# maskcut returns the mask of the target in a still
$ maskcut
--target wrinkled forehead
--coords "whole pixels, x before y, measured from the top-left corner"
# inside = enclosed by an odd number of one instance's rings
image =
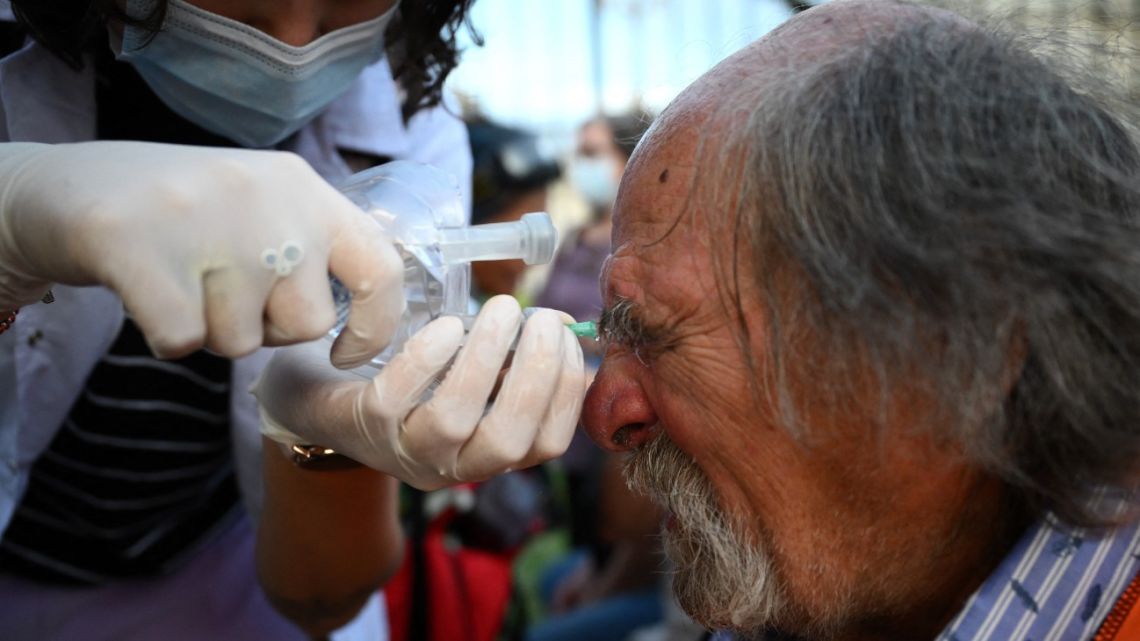
[[[844,56],[855,55],[863,45],[910,21],[935,18],[959,19],[947,12],[888,0],[837,0],[795,16],[771,32],[726,59],[685,89],[653,124],[631,159],[615,211],[615,247],[619,246],[623,235],[653,236],[648,231],[664,232],[679,225],[707,225],[733,206],[732,195],[750,147],[763,142],[750,140],[748,123],[767,98],[778,91],[794,91],[797,84],[820,65]]]
[[[672,225],[684,208],[686,200],[690,197],[699,164],[695,156],[700,143],[691,133],[698,128],[681,128],[669,123],[667,113],[645,135],[627,166],[615,207],[614,218],[617,233],[629,231],[631,227],[639,228]]]
[[[662,114],[642,139],[626,168],[613,211],[612,254],[602,275],[603,294],[610,304],[614,296],[657,307],[666,302],[658,299],[663,293],[677,294],[676,288],[662,285],[676,280],[676,269],[691,270],[704,252],[698,252],[702,240],[693,233],[693,186],[699,175],[696,153],[701,144],[691,133],[697,129],[697,113],[686,114],[687,123],[677,124],[675,114]]]
[[[616,297],[630,301],[644,311],[643,320],[668,324],[668,319],[691,315],[716,288],[718,271],[733,254],[732,239],[726,232],[726,222],[731,219],[731,208],[723,196],[732,191],[732,181],[722,169],[723,163],[722,126],[716,111],[697,102],[684,105],[674,104],[644,136],[626,169],[614,209],[613,251],[603,275],[603,296],[611,306]]]
[[[646,242],[661,243],[668,234],[680,231],[710,233],[732,207],[732,197],[744,160],[748,110],[741,107],[747,102],[739,100],[740,91],[735,74],[724,73],[704,78],[681,94],[655,121],[638,146],[628,164],[614,209],[614,247],[618,247],[631,237]]]

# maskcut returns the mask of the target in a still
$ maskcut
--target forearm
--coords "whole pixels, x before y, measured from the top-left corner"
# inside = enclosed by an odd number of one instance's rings
[[[282,451],[278,444],[264,439],[265,507],[258,527],[257,558],[259,578],[270,601],[284,615],[314,637],[325,635],[351,620],[375,590],[382,586],[397,569],[402,557],[403,539],[397,516],[398,484],[395,479],[363,466],[342,470],[321,471],[298,468]]]

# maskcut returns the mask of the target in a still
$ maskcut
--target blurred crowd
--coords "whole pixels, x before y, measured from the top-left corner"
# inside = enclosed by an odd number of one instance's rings
[[[625,641],[846,638],[1082,639],[1131,617],[1116,639],[1140,638],[1140,434],[1134,381],[1140,364],[1140,238],[1136,114],[1140,85],[1136,32],[1121,0],[1092,0],[1071,12],[1080,39],[1056,71],[1006,36],[949,13],[891,0],[787,1],[796,18],[704,74],[661,113],[639,105],[582,119],[567,146],[454,102],[443,83],[458,63],[474,0],[272,3],[259,0],[0,0],[0,375],[0,638],[40,640]],[[473,262],[468,296],[382,350],[437,289],[467,281],[412,281],[414,246],[386,228],[401,211],[362,206],[344,186],[394,162],[423,171],[451,217],[444,226],[504,224],[547,211],[559,233],[552,259],[542,266],[511,260]],[[1063,19],[1064,0],[1016,3],[1027,26]],[[602,322],[606,343],[568,331],[569,319]],[[1102,78],[1130,93],[1088,92]],[[1068,66],[1096,71],[1073,85]]]
[[[698,639],[704,631],[686,618],[669,597],[666,564],[657,534],[662,515],[648,498],[630,492],[622,478],[620,456],[605,453],[579,431],[564,456],[535,468],[509,473],[487,481],[425,493],[405,488],[402,509],[409,538],[405,564],[386,589],[393,639],[569,641],[682,641]],[[520,260],[482,261],[472,264],[472,294],[474,307],[495,295],[513,295],[524,305],[560,309],[580,320],[596,320],[603,307],[598,280],[609,250],[613,207],[624,168],[654,115],[640,108],[625,113],[596,115],[577,127],[573,147],[560,156],[548,152],[537,133],[501,124],[475,114],[466,118],[473,160],[472,225],[513,222],[530,212],[547,211],[560,229],[557,255],[549,265],[529,267]],[[582,338],[588,371],[594,372],[602,356],[597,340]]]

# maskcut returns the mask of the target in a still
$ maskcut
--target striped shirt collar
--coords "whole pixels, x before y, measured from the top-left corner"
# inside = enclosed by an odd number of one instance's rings
[[[1064,527],[1046,518],[1031,527],[940,635],[937,641],[1007,641],[1011,639],[1031,639],[1035,641],[1079,641],[1091,639],[1119,597],[1140,568],[1140,522],[1134,522],[1103,533],[1091,533]],[[733,641],[733,635],[722,630],[710,636],[711,641]]]
[[[1091,639],[1115,602],[1140,568],[1140,523],[1134,522],[1106,532],[1092,533],[1063,527],[1050,518],[1031,527],[997,568],[968,601],[965,607],[940,635],[939,641],[1004,641],[1010,639],[1032,639],[1036,641],[1062,641]]]

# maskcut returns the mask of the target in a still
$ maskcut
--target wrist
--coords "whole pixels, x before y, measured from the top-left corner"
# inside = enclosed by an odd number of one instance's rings
[[[303,470],[324,471],[355,469],[364,467],[361,463],[330,448],[319,445],[300,443],[295,443],[286,447],[282,444],[283,451],[290,459],[295,466]]]
[[[335,451],[334,448],[312,443],[283,427],[261,410],[260,431],[265,438],[275,443],[283,456],[292,461],[296,467],[308,470],[336,470],[362,467],[361,463]]]

